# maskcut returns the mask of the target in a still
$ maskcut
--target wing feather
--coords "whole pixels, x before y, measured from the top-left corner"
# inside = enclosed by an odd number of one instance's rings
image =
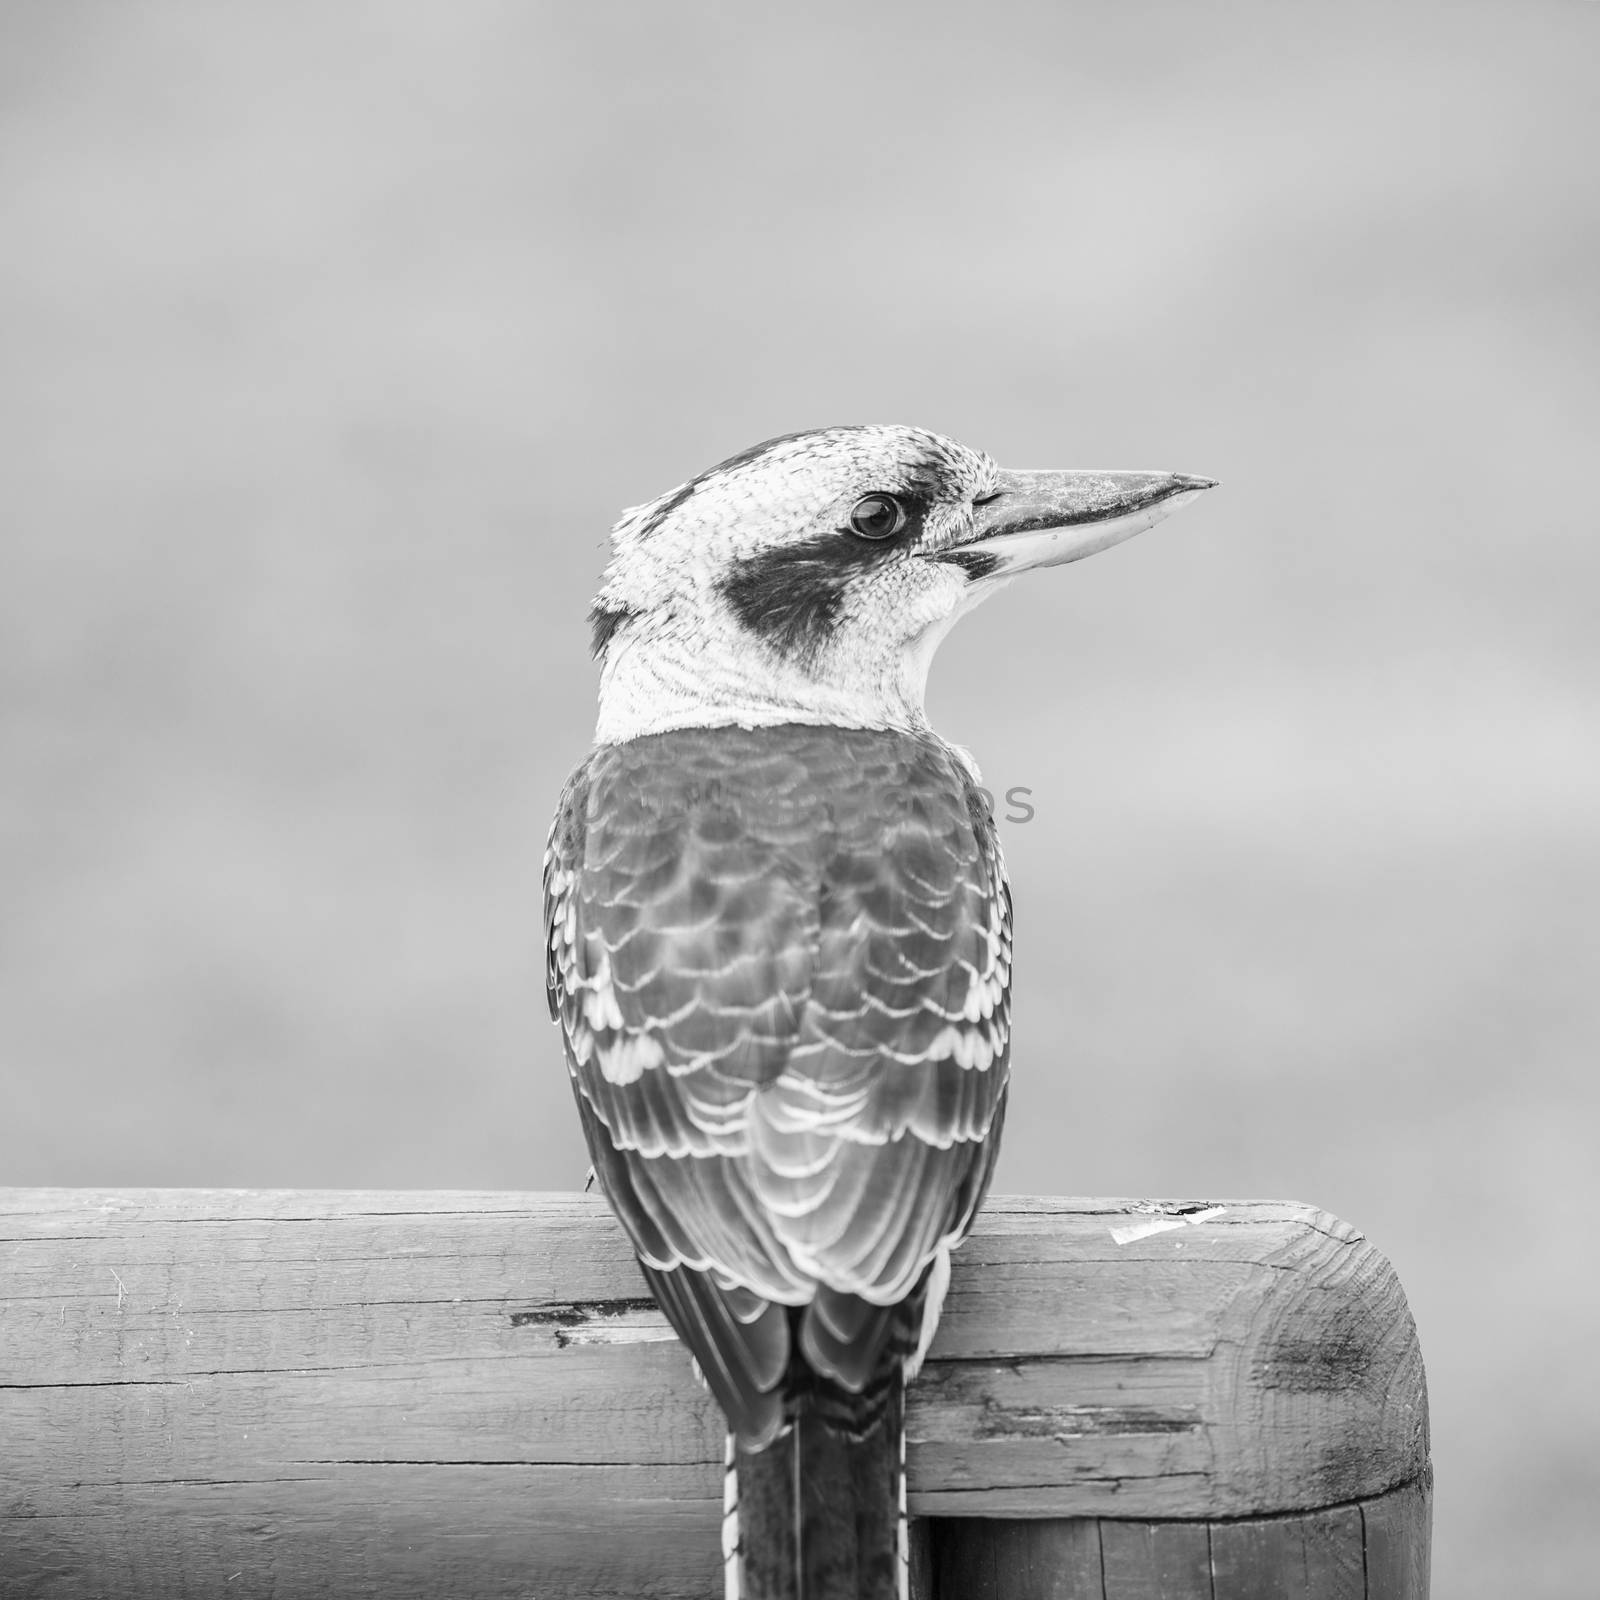
[[[742,1436],[753,1438],[773,1427],[773,1397],[797,1348],[824,1375],[859,1394],[886,1357],[914,1342],[929,1262],[964,1235],[991,1175],[1008,1074],[1011,906],[992,820],[960,757],[930,735],[797,728],[689,730],[599,748],[568,785],[546,856],[547,984],[600,1182],[636,1246],[656,1294]]]

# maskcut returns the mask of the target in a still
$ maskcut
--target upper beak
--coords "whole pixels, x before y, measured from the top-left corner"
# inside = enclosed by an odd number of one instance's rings
[[[977,575],[1005,576],[1032,568],[1067,563],[1110,547],[1150,527],[1215,484],[1214,480],[1190,475],[1144,471],[1001,471],[992,493],[975,506],[972,537],[941,554]]]

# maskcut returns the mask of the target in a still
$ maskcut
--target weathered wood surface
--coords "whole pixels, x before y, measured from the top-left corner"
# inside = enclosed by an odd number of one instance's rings
[[[643,1287],[621,1235],[598,1197],[503,1194],[0,1190],[0,1591],[52,1596],[347,1593],[685,1597],[715,1593],[721,1449],[719,1420]],[[1414,1329],[1392,1269],[1352,1228],[1307,1206],[1246,1201],[1165,1210],[1139,1202],[994,1199],[961,1253],[933,1358],[907,1409],[913,1511],[932,1517],[1214,1519],[1338,1506],[1418,1480],[1427,1462],[1426,1400]],[[1386,1559],[1416,1564],[1400,1518]]]
[[[921,1600],[1428,1600],[1431,1484],[1426,1474],[1381,1496],[1318,1510],[1230,1521],[1123,1521],[1104,1519],[1018,1521],[958,1519],[931,1521]]]

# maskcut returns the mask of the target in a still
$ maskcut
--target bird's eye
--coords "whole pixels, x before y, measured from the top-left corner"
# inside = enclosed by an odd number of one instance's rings
[[[900,532],[907,525],[907,513],[900,501],[891,495],[877,493],[867,495],[857,502],[849,516],[849,529],[860,536],[872,540],[884,540]]]

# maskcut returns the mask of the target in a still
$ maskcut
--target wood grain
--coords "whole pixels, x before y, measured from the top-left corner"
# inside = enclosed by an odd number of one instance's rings
[[[1359,1508],[1352,1506],[1287,1516],[1217,1524],[1210,1529],[1213,1600],[1347,1600],[1366,1600],[1362,1517]]]
[[[1362,1505],[1369,1600],[1406,1600],[1427,1595],[1431,1576],[1432,1472],[1429,1466],[1420,1477],[1385,1496]]]
[[[933,1569],[936,1575],[933,1600],[1074,1600],[1099,1600],[1104,1593],[1099,1523],[1093,1519],[1006,1521],[987,1519],[934,1520],[932,1527]]]
[[[1103,1567],[1104,1600],[1212,1600],[1210,1533],[1208,1524],[1196,1522],[1101,1522],[1100,1527]]]
[[[675,1597],[715,1593],[721,1449],[720,1421],[647,1296],[623,1238],[598,1197],[504,1194],[0,1190],[0,1574],[40,1596],[353,1593]],[[1389,1263],[1351,1228],[1305,1205],[1231,1201],[1203,1221],[1141,1202],[994,1199],[960,1254],[934,1356],[907,1409],[913,1511],[933,1517],[1215,1519],[1355,1502],[1418,1478],[1427,1461],[1426,1397],[1413,1325]],[[1401,1520],[1368,1531],[1399,1568],[1420,1560]]]
[[[1002,1597],[1048,1597],[1052,1600],[1427,1600],[1430,1478],[1426,1475],[1374,1498],[1290,1515],[1214,1521],[1149,1521],[1082,1518],[1026,1521],[954,1519],[931,1521],[926,1537],[933,1558],[914,1581],[911,1600],[998,1600]]]

